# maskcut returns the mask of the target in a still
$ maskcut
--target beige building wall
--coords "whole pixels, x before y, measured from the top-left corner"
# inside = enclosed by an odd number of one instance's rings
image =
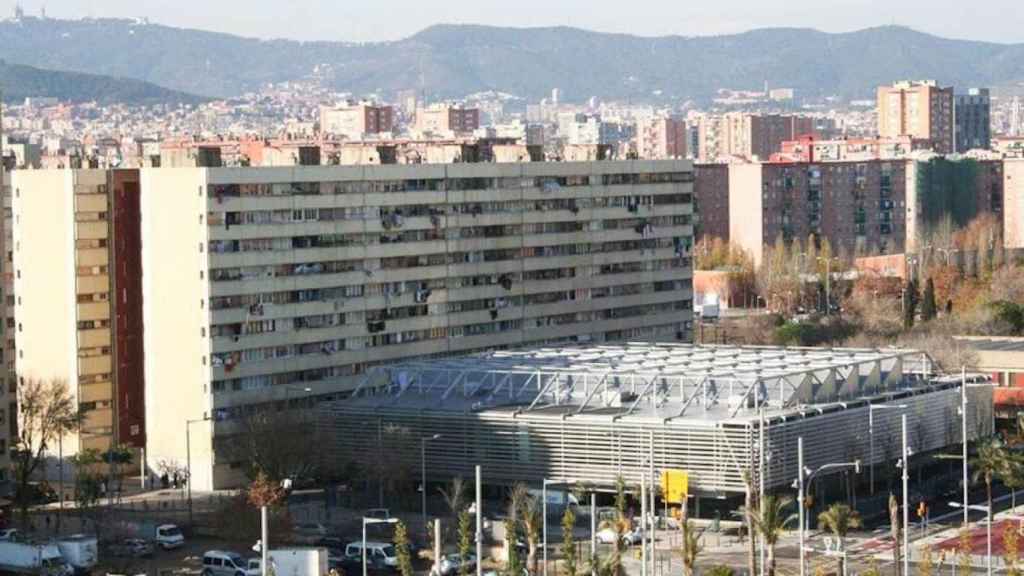
[[[70,170],[16,171],[12,176],[14,225],[13,233],[17,336],[16,334],[18,378],[57,379],[65,382],[76,402],[80,401],[77,357],[74,196],[74,173]],[[74,454],[82,448],[76,436],[64,440],[63,450],[67,454]]]
[[[877,91],[877,103],[878,133],[881,138],[896,138],[904,136],[931,140],[937,153],[953,153],[954,109],[953,87],[942,88],[932,81],[925,82],[898,82],[891,86],[880,86]]]
[[[194,487],[209,487],[212,483],[212,421],[212,393],[209,386],[210,370],[205,364],[209,351],[207,302],[209,297],[208,268],[205,247],[207,240],[206,206],[209,201],[205,168],[144,169],[141,176],[141,218],[143,285],[143,307],[146,393],[147,465],[156,474],[169,470],[184,471],[187,466],[186,425],[191,439],[191,467]]]
[[[762,164],[731,164],[729,168],[728,182],[729,194],[728,202],[729,212],[729,239],[749,252],[754,260],[755,266],[759,265],[763,257],[765,244],[763,219],[767,216],[763,214],[762,183]]]
[[[15,346],[16,326],[14,316],[15,299],[14,294],[13,272],[12,195],[10,184],[10,176],[0,161],[0,195],[3,205],[3,229],[0,233],[0,257],[2,281],[2,299],[0,305],[3,312],[0,318],[0,339],[2,343],[2,364],[0,364],[0,482],[8,480],[10,476],[10,457],[12,424],[16,423],[17,414],[16,403],[16,378],[15,363],[17,352]]]
[[[191,463],[194,489],[229,486],[238,480],[238,467],[217,446],[238,429],[239,408],[307,396],[323,398],[354,388],[367,368],[394,360],[548,341],[623,339],[689,340],[692,320],[692,162],[629,162],[476,164],[143,170],[142,215],[148,462],[156,472],[162,463],[186,464],[185,422],[191,419]],[[430,295],[420,299],[418,292],[429,285]],[[400,221],[391,217],[398,208],[405,212]],[[328,244],[308,245],[309,237]]]
[[[1003,218],[1004,240],[1006,248],[1017,249],[1024,248],[1024,159],[1005,159],[1003,163],[1004,180],[1003,197]]]

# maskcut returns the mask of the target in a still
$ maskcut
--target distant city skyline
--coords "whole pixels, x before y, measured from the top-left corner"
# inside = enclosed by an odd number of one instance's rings
[[[784,5],[743,0],[725,0],[697,5],[659,0],[630,3],[628,11],[616,6],[598,7],[582,0],[562,0],[558,2],[523,0],[511,11],[486,2],[455,0],[427,4],[422,2],[361,3],[357,8],[326,0],[312,0],[299,4],[268,0],[246,0],[241,11],[238,3],[181,0],[172,4],[159,0],[0,0],[0,16],[9,17],[18,3],[28,15],[40,15],[42,8],[53,18],[110,17],[138,17],[169,26],[195,28],[257,38],[284,38],[309,41],[325,40],[366,42],[400,40],[434,24],[475,24],[522,27],[569,26],[604,32],[626,33],[643,36],[732,34],[759,28],[780,27],[814,28],[827,32],[845,32],[876,26],[896,24],[944,37],[1006,43],[1024,43],[1024,33],[1016,19],[1004,17],[1019,6],[1013,0],[991,0],[983,8],[971,3],[959,3],[937,10],[931,0],[903,0],[899,2],[876,0],[786,0]]]

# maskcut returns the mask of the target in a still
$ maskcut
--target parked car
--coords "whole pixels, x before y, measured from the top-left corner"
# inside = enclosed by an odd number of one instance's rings
[[[16,529],[11,528],[9,529],[0,530],[0,541],[21,541],[21,533]]]
[[[152,555],[154,551],[154,546],[148,541],[138,538],[129,538],[108,546],[108,551],[112,556],[119,557],[135,558],[148,557]]]
[[[615,530],[609,527],[610,528],[605,528],[597,532],[596,537],[597,541],[604,544],[615,544],[617,534]],[[639,544],[641,540],[641,534],[639,530],[635,529],[632,529],[622,534],[622,540],[627,546],[632,545]]]
[[[383,519],[387,519],[391,518],[389,509],[385,508],[374,508],[366,510],[365,515],[368,518]]]
[[[387,566],[394,567],[398,567],[398,561],[396,549],[391,543],[371,542],[365,542],[366,550],[366,554],[368,562],[372,559],[375,562],[380,562]],[[361,560],[363,552],[363,542],[359,541],[348,544],[345,551],[345,555],[349,557],[353,557]]]
[[[338,555],[342,555],[348,543],[348,541],[342,538],[334,536],[325,536],[327,537],[322,537],[313,542],[313,546],[326,548],[330,550],[335,550],[340,551]]]
[[[451,576],[460,572],[464,564],[468,570],[474,569],[476,565],[476,559],[475,555],[471,554],[464,560],[460,554],[450,554],[442,556],[437,571],[437,576]]]
[[[247,560],[237,553],[215,550],[207,551],[203,556],[202,565],[202,576],[247,576],[247,571],[249,568],[249,564]]]
[[[330,530],[322,523],[299,523],[294,526],[293,533],[297,540],[308,542],[314,542],[318,540],[329,536]]]

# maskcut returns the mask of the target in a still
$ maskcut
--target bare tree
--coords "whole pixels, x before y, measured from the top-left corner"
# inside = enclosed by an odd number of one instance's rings
[[[287,478],[309,476],[319,468],[319,451],[310,449],[316,442],[317,429],[303,410],[283,409],[279,410],[274,407],[253,408],[239,420],[241,430],[225,440],[225,451],[235,461],[244,463],[246,476],[251,480],[255,480],[262,474],[271,481],[278,483]]]
[[[24,378],[19,383],[17,391],[19,427],[17,436],[13,439],[11,454],[16,486],[15,500],[19,508],[22,525],[28,525],[28,511],[32,497],[29,488],[31,477],[43,464],[48,452],[60,438],[77,429],[81,421],[81,414],[63,380],[44,380],[33,378]]]

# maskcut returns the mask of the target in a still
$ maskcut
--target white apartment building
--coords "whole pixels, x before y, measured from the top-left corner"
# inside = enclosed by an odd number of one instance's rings
[[[690,341],[692,325],[692,217],[693,167],[689,161],[593,162],[362,166],[300,166],[288,168],[213,168],[143,169],[141,176],[141,228],[146,399],[147,458],[151,466],[162,461],[186,464],[186,428],[190,435],[193,487],[198,490],[231,486],[239,480],[239,464],[217,447],[236,429],[239,407],[286,401],[289,396],[328,400],[356,387],[368,369],[399,360],[443,356],[501,347],[615,340]]]

